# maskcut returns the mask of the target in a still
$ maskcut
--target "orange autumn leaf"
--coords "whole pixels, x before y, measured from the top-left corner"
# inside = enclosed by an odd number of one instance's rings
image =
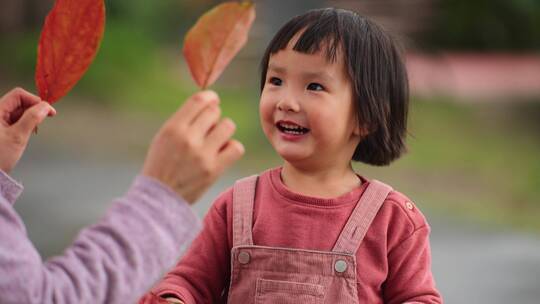
[[[255,10],[254,5],[251,1],[246,1],[241,3],[233,2],[229,2],[221,4],[212,9],[199,18],[197,22],[189,31],[186,35],[184,43],[183,53],[189,67],[192,76],[198,86],[204,89],[214,83],[226,67],[247,41],[250,28],[255,18]]]
[[[57,0],[52,10],[46,18],[39,41],[35,80],[41,98],[52,104],[67,94],[86,72],[96,54],[103,36],[105,24],[105,6],[103,0]]]

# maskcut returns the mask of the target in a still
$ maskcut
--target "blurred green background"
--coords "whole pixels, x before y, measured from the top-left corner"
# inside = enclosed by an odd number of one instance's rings
[[[466,218],[475,222],[531,232],[540,233],[540,141],[540,92],[535,87],[525,96],[498,96],[492,99],[456,96],[447,93],[424,96],[413,91],[410,120],[409,153],[389,167],[375,168],[359,164],[355,167],[362,174],[387,181],[416,200],[421,207],[437,213]],[[78,148],[78,153],[100,159],[142,159],[152,135],[167,116],[174,112],[186,97],[197,91],[182,58],[181,49],[184,34],[200,15],[220,1],[141,0],[107,1],[107,22],[105,35],[98,54],[91,68],[71,93],[57,104],[59,115],[43,126],[34,140],[42,144],[69,149]],[[238,127],[237,137],[247,148],[247,155],[235,168],[249,174],[279,164],[279,160],[260,131],[258,119],[258,61],[270,37],[284,21],[308,8],[335,6],[354,9],[381,21],[404,42],[406,52],[437,54],[444,52],[486,54],[499,53],[537,57],[540,47],[540,2],[535,0],[417,1],[256,1],[258,16],[247,45],[213,87],[221,96],[224,115],[233,118]],[[35,92],[33,78],[38,37],[45,15],[52,6],[52,0],[2,0],[0,54],[0,89],[4,92],[14,86],[21,86]]]

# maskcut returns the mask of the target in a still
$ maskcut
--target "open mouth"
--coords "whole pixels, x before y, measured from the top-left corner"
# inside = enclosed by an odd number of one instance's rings
[[[289,121],[280,121],[276,123],[276,127],[282,132],[286,134],[297,135],[303,135],[309,132],[310,130],[294,123]]]

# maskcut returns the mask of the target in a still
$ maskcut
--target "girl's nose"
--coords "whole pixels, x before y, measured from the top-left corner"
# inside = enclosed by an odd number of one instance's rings
[[[282,111],[293,112],[299,112],[300,110],[300,106],[298,102],[296,102],[294,98],[289,97],[285,97],[280,99],[280,100],[277,104],[277,108]]]

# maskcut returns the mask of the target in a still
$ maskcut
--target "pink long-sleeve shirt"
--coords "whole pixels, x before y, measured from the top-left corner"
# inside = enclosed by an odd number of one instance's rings
[[[403,303],[407,302],[430,303],[442,303],[441,297],[436,288],[431,269],[431,256],[429,242],[430,229],[425,218],[412,201],[398,191],[391,191],[375,218],[356,254],[358,263],[357,276],[357,289],[360,303]],[[253,223],[253,240],[255,245],[331,251],[357,202],[370,182],[362,177],[362,185],[348,193],[336,198],[327,199],[311,197],[292,192],[282,182],[280,177],[281,167],[260,174],[255,197]],[[187,304],[216,303],[226,303],[230,274],[230,254],[233,242],[232,233],[232,187],[219,196],[205,217],[203,230],[178,265],[151,291],[158,296],[171,295],[182,300]]]
[[[24,223],[12,207],[23,190],[22,186],[0,170],[0,304],[21,303],[27,304],[102,303],[134,303],[163,273],[177,262],[182,249],[199,230],[199,220],[186,202],[170,189],[156,180],[143,176],[138,176],[131,187],[124,196],[114,201],[107,213],[99,222],[81,231],[71,246],[60,256],[54,257],[44,262],[27,236]]]

